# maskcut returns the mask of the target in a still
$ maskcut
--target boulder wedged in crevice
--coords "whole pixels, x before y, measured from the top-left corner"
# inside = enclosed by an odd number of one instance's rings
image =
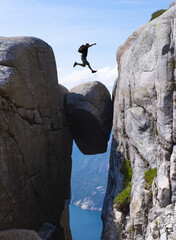
[[[78,147],[82,153],[87,154],[94,154],[106,152],[109,138],[112,126],[112,103],[110,94],[106,87],[102,83],[95,81],[88,82],[79,85],[70,90],[70,91],[66,96],[66,108],[68,119],[72,133],[74,139]]]

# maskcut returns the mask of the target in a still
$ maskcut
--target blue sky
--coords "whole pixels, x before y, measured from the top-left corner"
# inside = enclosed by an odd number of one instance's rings
[[[42,39],[51,45],[54,50],[58,71],[59,82],[69,88],[81,82],[88,80],[99,80],[107,84],[110,90],[117,74],[116,67],[116,53],[117,49],[128,37],[136,29],[150,20],[151,14],[156,10],[169,8],[170,0],[81,0],[0,0],[0,8],[1,36],[34,36]],[[88,59],[94,69],[99,71],[93,76],[90,71],[86,68],[77,67],[73,70],[73,64],[75,61],[80,62],[80,56],[77,50],[79,46],[87,42],[92,43],[96,42],[98,44],[89,49]]]

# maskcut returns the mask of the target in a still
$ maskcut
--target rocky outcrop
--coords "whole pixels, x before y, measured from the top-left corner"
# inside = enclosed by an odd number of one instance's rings
[[[161,16],[143,26],[134,33],[118,51],[117,56],[119,71],[114,101],[113,140],[111,154],[108,184],[102,216],[104,221],[104,226],[102,236],[102,240],[126,239],[144,239],[149,240],[156,239],[161,240],[172,239],[176,239],[176,131],[176,126],[175,122],[176,110],[176,67],[175,63],[176,57],[176,5],[172,4],[170,8]],[[129,159],[132,167],[132,179],[131,200],[129,206],[129,213],[125,213],[114,205],[114,200],[119,193],[123,190],[125,177],[119,170],[122,163],[125,159]],[[157,175],[154,179],[151,186],[147,184],[145,176],[152,169],[157,169]]]
[[[22,228],[38,230],[43,223],[47,222],[56,226],[56,234],[54,239],[70,239],[70,237],[64,237],[64,232],[59,222],[61,216],[65,205],[65,200],[70,198],[71,150],[72,152],[72,137],[68,125],[64,108],[64,101],[66,90],[58,84],[57,79],[56,66],[54,56],[51,47],[47,44],[39,39],[27,37],[15,38],[1,38],[0,39],[0,150],[1,154],[0,159],[0,230],[5,230],[13,228]]]
[[[28,240],[42,240],[35,231],[30,230],[26,230],[22,229],[21,230],[17,229],[12,229],[14,230],[1,231],[0,234],[0,240],[17,240],[21,239]]]
[[[112,104],[110,94],[106,87],[102,83],[94,81],[96,82],[88,82],[77,86],[70,90],[66,97],[66,106],[68,118],[73,136],[74,140],[81,151],[85,154],[94,154],[106,152],[112,125]]]

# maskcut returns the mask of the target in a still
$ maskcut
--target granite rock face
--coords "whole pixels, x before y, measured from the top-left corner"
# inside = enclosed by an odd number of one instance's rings
[[[96,81],[94,82],[88,82],[77,86],[71,89],[69,93],[66,96],[66,106],[69,123],[72,131],[73,137],[79,149],[85,154],[94,154],[106,152],[109,138],[112,126],[112,103],[110,94],[106,87],[101,83]]]
[[[117,55],[119,74],[114,95],[113,139],[110,162],[108,185],[102,214],[104,225],[102,236],[102,240],[127,239],[145,240],[162,239],[176,239],[176,122],[176,67],[175,63],[176,57],[176,5],[172,4],[168,10],[161,16],[139,28],[119,49]],[[132,170],[132,182],[131,199],[129,207],[129,214],[125,215],[117,208],[113,206],[113,202],[116,197],[123,189],[124,176],[119,172],[119,168],[124,159],[130,159]],[[145,172],[157,167],[157,175],[154,179],[151,187],[146,187]]]
[[[56,239],[70,239],[64,237],[64,232],[59,222],[61,216],[65,205],[65,200],[70,198],[71,153],[72,149],[72,137],[69,128],[64,109],[64,101],[66,91],[62,86],[58,85],[57,79],[56,66],[53,52],[50,46],[41,40],[34,38],[27,37],[15,38],[1,38],[0,39],[0,156],[0,230],[5,230],[13,228],[22,228],[38,230],[43,223],[47,222],[56,226]]]

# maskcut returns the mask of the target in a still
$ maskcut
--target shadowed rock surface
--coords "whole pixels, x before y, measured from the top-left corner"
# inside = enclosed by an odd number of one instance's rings
[[[112,125],[112,103],[109,91],[107,89],[102,83],[95,81],[81,84],[71,89],[69,93],[66,96],[66,106],[68,118],[72,133],[74,139],[78,147],[82,153],[87,154],[94,154],[106,152],[111,129]]]
[[[71,236],[64,237],[64,233],[63,229],[59,223],[65,204],[65,199],[70,199],[71,150],[72,152],[72,137],[68,125],[64,108],[64,101],[66,90],[62,87],[58,85],[57,79],[56,66],[53,52],[50,46],[41,40],[34,38],[27,37],[15,38],[1,38],[0,39],[0,155],[0,230],[5,230],[13,228],[20,228],[33,229],[37,231],[44,222],[50,223],[57,227],[55,239],[71,239]]]
[[[47,223],[44,223],[41,227],[38,232],[39,237],[40,236],[42,240],[51,240],[52,238],[52,234],[53,236],[56,229],[56,227],[51,224]]]
[[[102,214],[104,222],[104,226],[102,236],[102,240],[136,239],[137,240],[161,240],[176,239],[176,141],[176,126],[175,122],[176,112],[176,67],[175,63],[176,57],[176,7],[175,3],[161,16],[139,28],[119,49],[117,55],[119,74],[114,95],[113,139],[111,152],[108,185]],[[131,199],[129,207],[129,214],[125,214],[118,207],[113,205],[114,200],[119,193],[124,189],[124,177],[119,170],[121,164],[124,159],[129,159],[132,167],[132,180]],[[150,188],[147,184],[145,177],[147,171],[157,168],[157,175],[154,179]]]
[[[42,240],[35,231],[31,230],[19,229],[11,229],[13,230],[1,231],[0,234],[0,240]]]

